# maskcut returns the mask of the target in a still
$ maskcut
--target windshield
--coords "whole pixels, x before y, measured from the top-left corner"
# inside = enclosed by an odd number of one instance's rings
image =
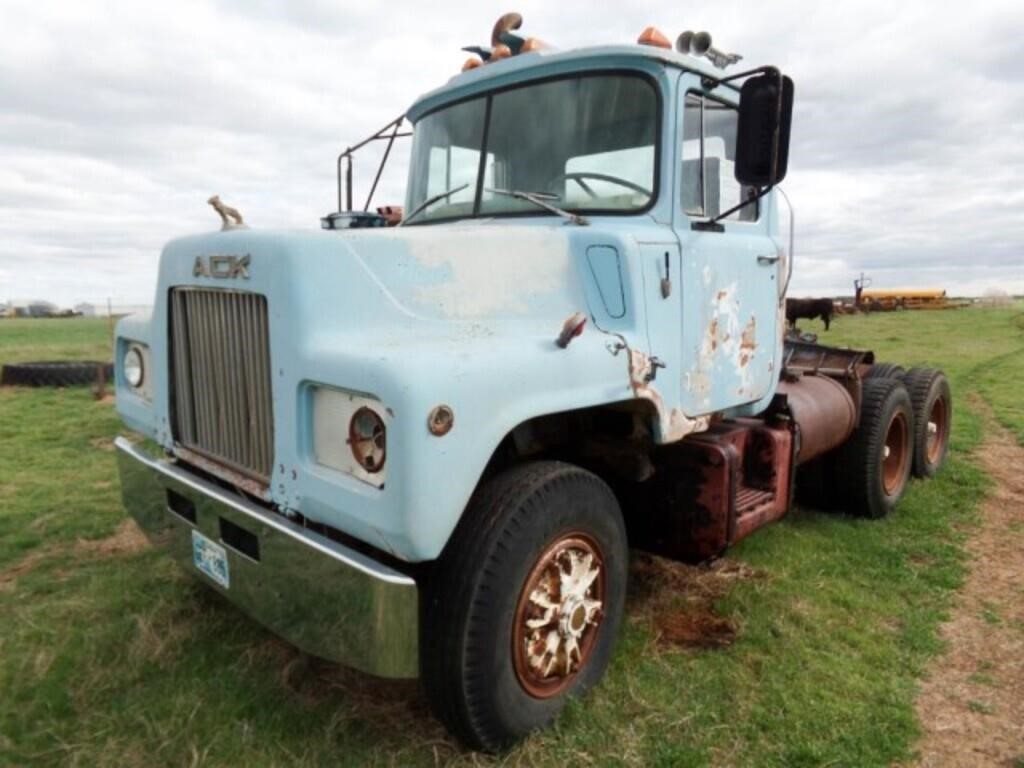
[[[406,210],[414,210],[434,196],[443,195],[423,208],[411,224],[443,219],[525,213],[551,215],[537,204],[508,192],[541,193],[558,208],[586,212],[632,213],[647,209],[654,201],[656,178],[658,99],[653,83],[639,74],[589,74],[521,86],[444,107],[421,118],[415,126]]]

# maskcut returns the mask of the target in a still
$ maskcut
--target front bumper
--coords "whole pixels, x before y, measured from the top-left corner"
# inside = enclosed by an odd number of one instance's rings
[[[415,580],[189,473],[172,462],[152,458],[123,438],[116,439],[124,505],[154,544],[167,550],[183,567],[268,628],[304,651],[381,677],[414,678],[418,672],[418,595]],[[193,530],[224,547],[230,583],[226,588],[197,569],[193,561]]]

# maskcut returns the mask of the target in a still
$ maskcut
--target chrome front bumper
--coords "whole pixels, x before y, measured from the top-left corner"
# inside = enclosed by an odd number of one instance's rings
[[[302,650],[378,676],[402,678],[415,677],[418,672],[418,595],[415,580],[348,548],[297,525],[237,495],[197,477],[170,462],[153,458],[122,437],[116,439],[124,505],[154,544],[168,551],[185,569],[230,600],[249,615]],[[193,561],[193,530],[224,548],[230,577],[227,589],[197,569]]]

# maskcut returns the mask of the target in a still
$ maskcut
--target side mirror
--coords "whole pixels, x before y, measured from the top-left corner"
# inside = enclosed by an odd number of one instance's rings
[[[787,170],[794,87],[791,79],[775,71],[747,79],[741,87],[735,158],[735,178],[743,185],[766,188],[784,180]]]

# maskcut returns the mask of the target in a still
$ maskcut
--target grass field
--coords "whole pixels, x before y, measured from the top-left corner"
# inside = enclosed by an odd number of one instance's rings
[[[969,458],[985,435],[981,401],[1024,441],[1024,416],[1019,397],[1024,371],[1024,315],[1019,308],[841,317],[822,341],[874,348],[880,360],[943,366],[951,378],[955,402],[953,456],[942,476],[929,483],[915,483],[895,515],[872,523],[801,509],[731,551],[720,569],[688,569],[678,583],[641,574],[632,587],[630,616],[606,681],[584,702],[573,705],[557,725],[498,759],[462,752],[430,717],[415,684],[382,682],[301,657],[140,543],[124,522],[110,441],[120,428],[111,405],[93,400],[88,389],[0,391],[0,765],[144,766],[187,765],[565,765],[879,766],[910,759],[918,730],[913,705],[917,682],[939,647],[936,631],[964,574],[963,542],[988,480]],[[106,322],[80,320],[0,321],[0,361],[110,357]],[[652,599],[662,610],[701,604],[710,595],[713,611],[737,633],[733,642],[705,649],[662,643],[652,621]]]

